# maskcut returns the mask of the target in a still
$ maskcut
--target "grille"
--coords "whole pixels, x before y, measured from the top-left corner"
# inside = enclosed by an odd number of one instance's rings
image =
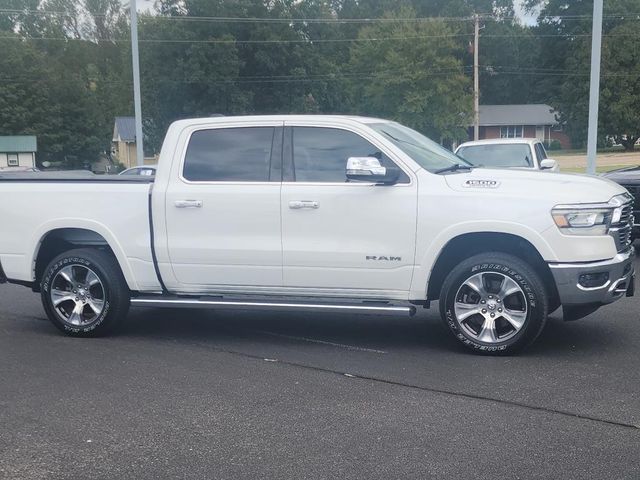
[[[624,205],[620,221],[610,227],[610,234],[615,240],[617,250],[619,253],[627,251],[630,247],[632,242],[632,233],[634,218],[633,212],[634,206],[630,201],[628,204]]]
[[[627,189],[629,193],[633,196],[634,200],[633,201],[633,210],[636,211],[640,211],[640,185],[622,185],[623,187]],[[639,221],[640,219],[640,215],[638,219]],[[638,216],[637,213],[636,216]]]

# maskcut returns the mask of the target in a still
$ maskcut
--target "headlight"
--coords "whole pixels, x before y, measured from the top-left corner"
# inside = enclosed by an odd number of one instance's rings
[[[552,210],[552,216],[556,224],[564,234],[583,235],[606,235],[611,224],[614,208],[590,208],[586,205],[563,205]]]

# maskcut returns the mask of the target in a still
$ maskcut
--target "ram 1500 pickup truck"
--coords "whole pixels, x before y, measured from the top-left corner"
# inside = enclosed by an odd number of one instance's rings
[[[48,317],[61,331],[74,336],[102,335],[114,329],[126,316],[129,306],[280,309],[389,314],[411,314],[437,299],[445,325],[460,343],[477,353],[513,353],[533,342],[543,329],[548,314],[563,305],[565,320],[578,318],[633,292],[632,198],[623,187],[602,178],[526,171],[476,168],[415,131],[392,121],[348,116],[248,116],[181,120],[171,124],[162,147],[156,177],[132,176],[66,177],[43,173],[0,175],[0,274],[2,280],[25,285],[40,293]]]

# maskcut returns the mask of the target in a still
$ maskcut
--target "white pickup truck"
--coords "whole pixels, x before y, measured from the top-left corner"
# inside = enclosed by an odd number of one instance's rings
[[[40,293],[47,315],[59,329],[75,337],[107,334],[126,317],[129,306],[282,309],[408,315],[438,299],[446,327],[464,346],[481,353],[512,353],[533,342],[543,329],[548,314],[563,305],[565,319],[575,319],[633,292],[633,250],[630,242],[632,198],[622,186],[600,178],[529,171],[475,168],[417,132],[388,120],[347,116],[252,116],[193,119],[174,122],[167,132],[155,177],[97,176],[87,179],[42,173],[0,175],[0,281],[22,284]]]

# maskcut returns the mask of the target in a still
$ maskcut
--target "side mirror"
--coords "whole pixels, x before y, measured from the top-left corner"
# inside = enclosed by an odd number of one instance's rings
[[[542,160],[540,163],[540,169],[543,170],[557,170],[558,165],[556,160],[547,158],[547,159]]]
[[[399,171],[392,169],[388,169],[382,166],[379,159],[372,157],[351,157],[347,159],[346,175],[349,180],[364,181],[374,183],[392,184],[398,181],[399,175]]]

